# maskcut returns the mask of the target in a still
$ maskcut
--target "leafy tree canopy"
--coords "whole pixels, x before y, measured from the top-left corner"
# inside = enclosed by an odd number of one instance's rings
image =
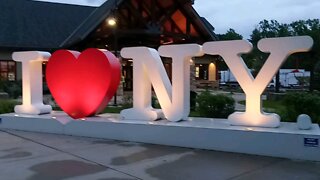
[[[227,32],[228,33],[223,34],[219,34],[217,35],[219,40],[239,40],[243,39],[243,36],[237,33],[234,29],[230,28]]]
[[[249,40],[254,46],[253,52],[250,55],[246,56],[249,60],[248,60],[256,71],[259,71],[266,59],[268,55],[261,52],[257,49],[257,44],[260,39],[265,38],[279,37],[294,36],[298,36],[307,35],[312,37],[314,41],[314,45],[310,52],[304,53],[298,53],[291,56],[290,57],[283,66],[283,68],[302,68],[307,70],[311,72],[310,83],[310,90],[316,89],[320,90],[320,83],[315,80],[319,78],[314,75],[320,74],[316,72],[317,62],[318,64],[320,60],[320,23],[319,19],[309,19],[307,20],[303,20],[295,21],[289,24],[284,23],[280,23],[275,20],[266,20],[260,21],[257,27],[253,30]]]

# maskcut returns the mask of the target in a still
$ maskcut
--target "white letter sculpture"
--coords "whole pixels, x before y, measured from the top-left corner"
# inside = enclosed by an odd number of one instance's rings
[[[203,56],[201,46],[196,44],[187,44],[183,45],[176,45],[160,46],[159,51],[160,55],[167,57],[172,57],[172,87],[158,52],[154,49],[143,47],[124,48],[120,51],[123,58],[133,58],[133,108],[121,111],[122,118],[127,119],[155,120],[164,117],[170,121],[179,121],[187,118],[190,110],[190,79],[190,59],[194,56]],[[158,109],[153,109],[151,105],[151,85],[152,85],[158,98],[162,111]]]
[[[35,115],[49,113],[52,111],[52,107],[49,105],[44,105],[43,102],[42,71],[42,62],[47,61],[51,54],[47,52],[31,51],[27,51],[25,52],[14,52],[12,56],[13,60],[17,61],[22,63],[22,105],[17,105],[14,109],[16,113],[31,114]]]
[[[221,55],[239,83],[246,95],[246,108],[245,112],[236,112],[230,115],[228,119],[232,125],[268,127],[278,127],[280,124],[280,119],[279,115],[272,113],[263,113],[261,99],[261,95],[267,86],[288,56],[297,52],[304,52],[309,51],[313,44],[312,38],[308,36],[300,36],[296,37],[291,37],[275,38],[263,39],[258,42],[258,49],[263,52],[270,53],[270,55],[263,66],[255,79],[253,77],[240,55],[251,51],[252,45],[248,42],[244,40],[212,42],[208,42],[203,45],[204,52],[207,54],[217,55]]]

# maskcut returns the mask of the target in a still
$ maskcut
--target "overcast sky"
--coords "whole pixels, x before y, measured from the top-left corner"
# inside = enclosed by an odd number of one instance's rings
[[[265,19],[269,20],[274,19],[281,23],[289,23],[296,20],[320,18],[320,0],[195,0],[194,7],[200,15],[206,18],[215,28],[215,33],[225,33],[230,28],[234,29],[245,38],[249,38],[251,33],[254,28],[261,20]],[[106,0],[39,0],[42,1],[60,2],[81,5],[100,6]]]
[[[274,19],[281,23],[289,23],[296,20],[304,20],[309,19],[320,18],[320,0],[209,0],[195,0],[194,7],[200,15],[206,18],[215,28],[215,33],[224,33],[230,28],[235,29],[238,33],[243,35],[245,38],[249,38],[250,35],[255,26],[262,20],[265,19],[269,20]]]

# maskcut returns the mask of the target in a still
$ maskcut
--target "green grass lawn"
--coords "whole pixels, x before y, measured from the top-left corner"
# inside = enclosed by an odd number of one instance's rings
[[[126,109],[129,107],[115,106],[109,106],[105,108],[102,113],[119,113],[122,111],[120,110]]]
[[[2,113],[6,113],[13,112],[13,107],[18,103],[12,100],[0,100],[0,114]],[[263,105],[266,109],[267,107],[266,112],[275,112],[275,109],[279,110],[285,110],[285,107],[280,103],[276,101],[265,101],[264,100]],[[119,113],[124,109],[130,108],[131,107],[125,106],[126,107],[120,106],[108,106],[101,112],[104,113]],[[199,112],[195,110],[191,110],[189,116],[192,117],[201,117],[200,113]],[[54,107],[53,110],[60,111],[61,111],[61,108],[59,107]],[[240,104],[245,104],[245,101],[241,101]],[[161,108],[157,106],[156,108]]]
[[[288,122],[294,122],[297,120],[295,119],[290,119],[288,116],[287,110],[286,106],[285,106],[283,101],[279,100],[263,100],[262,107],[263,105],[264,112],[270,113],[274,113],[278,114],[281,118],[281,121]],[[239,101],[239,103],[245,105],[245,101]]]
[[[121,110],[129,108],[130,107],[116,106],[108,106],[101,112],[104,113],[120,113]],[[54,107],[53,110],[57,111],[61,111],[63,110],[59,107]]]
[[[122,111],[120,110],[126,109],[131,107],[126,107],[118,106],[114,107],[116,106],[109,106],[105,108],[102,113],[119,113]],[[190,111],[190,115],[188,116],[193,117],[199,117],[202,116],[198,113],[200,112],[195,111]],[[159,108],[161,107],[156,107]]]
[[[281,111],[285,111],[286,109],[286,108],[283,102],[281,101],[270,100],[267,100],[263,101],[263,107],[267,108],[266,109],[266,112],[272,112]]]
[[[263,107],[265,112],[274,113],[279,114],[281,117],[281,121],[290,122],[294,122],[296,121],[296,117],[293,118],[292,116],[293,115],[288,112],[287,108],[282,100],[264,100],[263,103]],[[9,100],[0,99],[0,114],[14,112],[14,106],[21,103],[19,103],[14,100],[8,99]],[[121,110],[130,108],[132,107],[127,105],[125,106],[109,106],[105,108],[102,112],[103,113],[119,113],[122,111]],[[202,115],[200,115],[199,111],[194,110],[190,110],[190,112],[189,116],[192,117],[205,117]],[[314,118],[314,122],[320,123],[320,122],[319,118]],[[58,107],[54,107],[53,109],[57,111],[61,111],[62,110]],[[239,103],[245,105],[245,101],[239,101]],[[161,107],[157,104],[155,108],[159,108]],[[290,116],[291,114],[291,118],[289,118]]]
[[[296,118],[292,119],[293,118],[289,118],[287,107],[285,106],[283,101],[279,100],[278,101],[274,100],[264,100],[262,104],[262,106],[264,110],[264,112],[272,113],[276,113],[277,114],[281,117],[281,121],[288,122],[296,122]],[[239,101],[239,103],[245,105],[245,101]],[[312,121],[316,122],[320,122],[315,119]]]
[[[268,100],[263,100],[263,103],[262,104],[265,111],[266,112],[275,112],[280,110],[281,111],[285,111],[286,109],[286,108],[282,101]],[[244,105],[245,105],[245,100],[241,101],[240,101],[237,103]]]

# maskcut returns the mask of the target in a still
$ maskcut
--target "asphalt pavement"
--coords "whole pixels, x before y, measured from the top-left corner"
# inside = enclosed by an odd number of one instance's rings
[[[129,180],[134,179],[155,180],[159,179],[168,180],[252,180],[256,179],[261,180],[320,180],[320,162],[302,161],[268,157],[233,153],[164,146],[111,140],[69,136],[50,134],[28,132],[8,130],[0,130],[0,179],[8,180],[31,179],[48,180],[53,179],[96,180]]]

